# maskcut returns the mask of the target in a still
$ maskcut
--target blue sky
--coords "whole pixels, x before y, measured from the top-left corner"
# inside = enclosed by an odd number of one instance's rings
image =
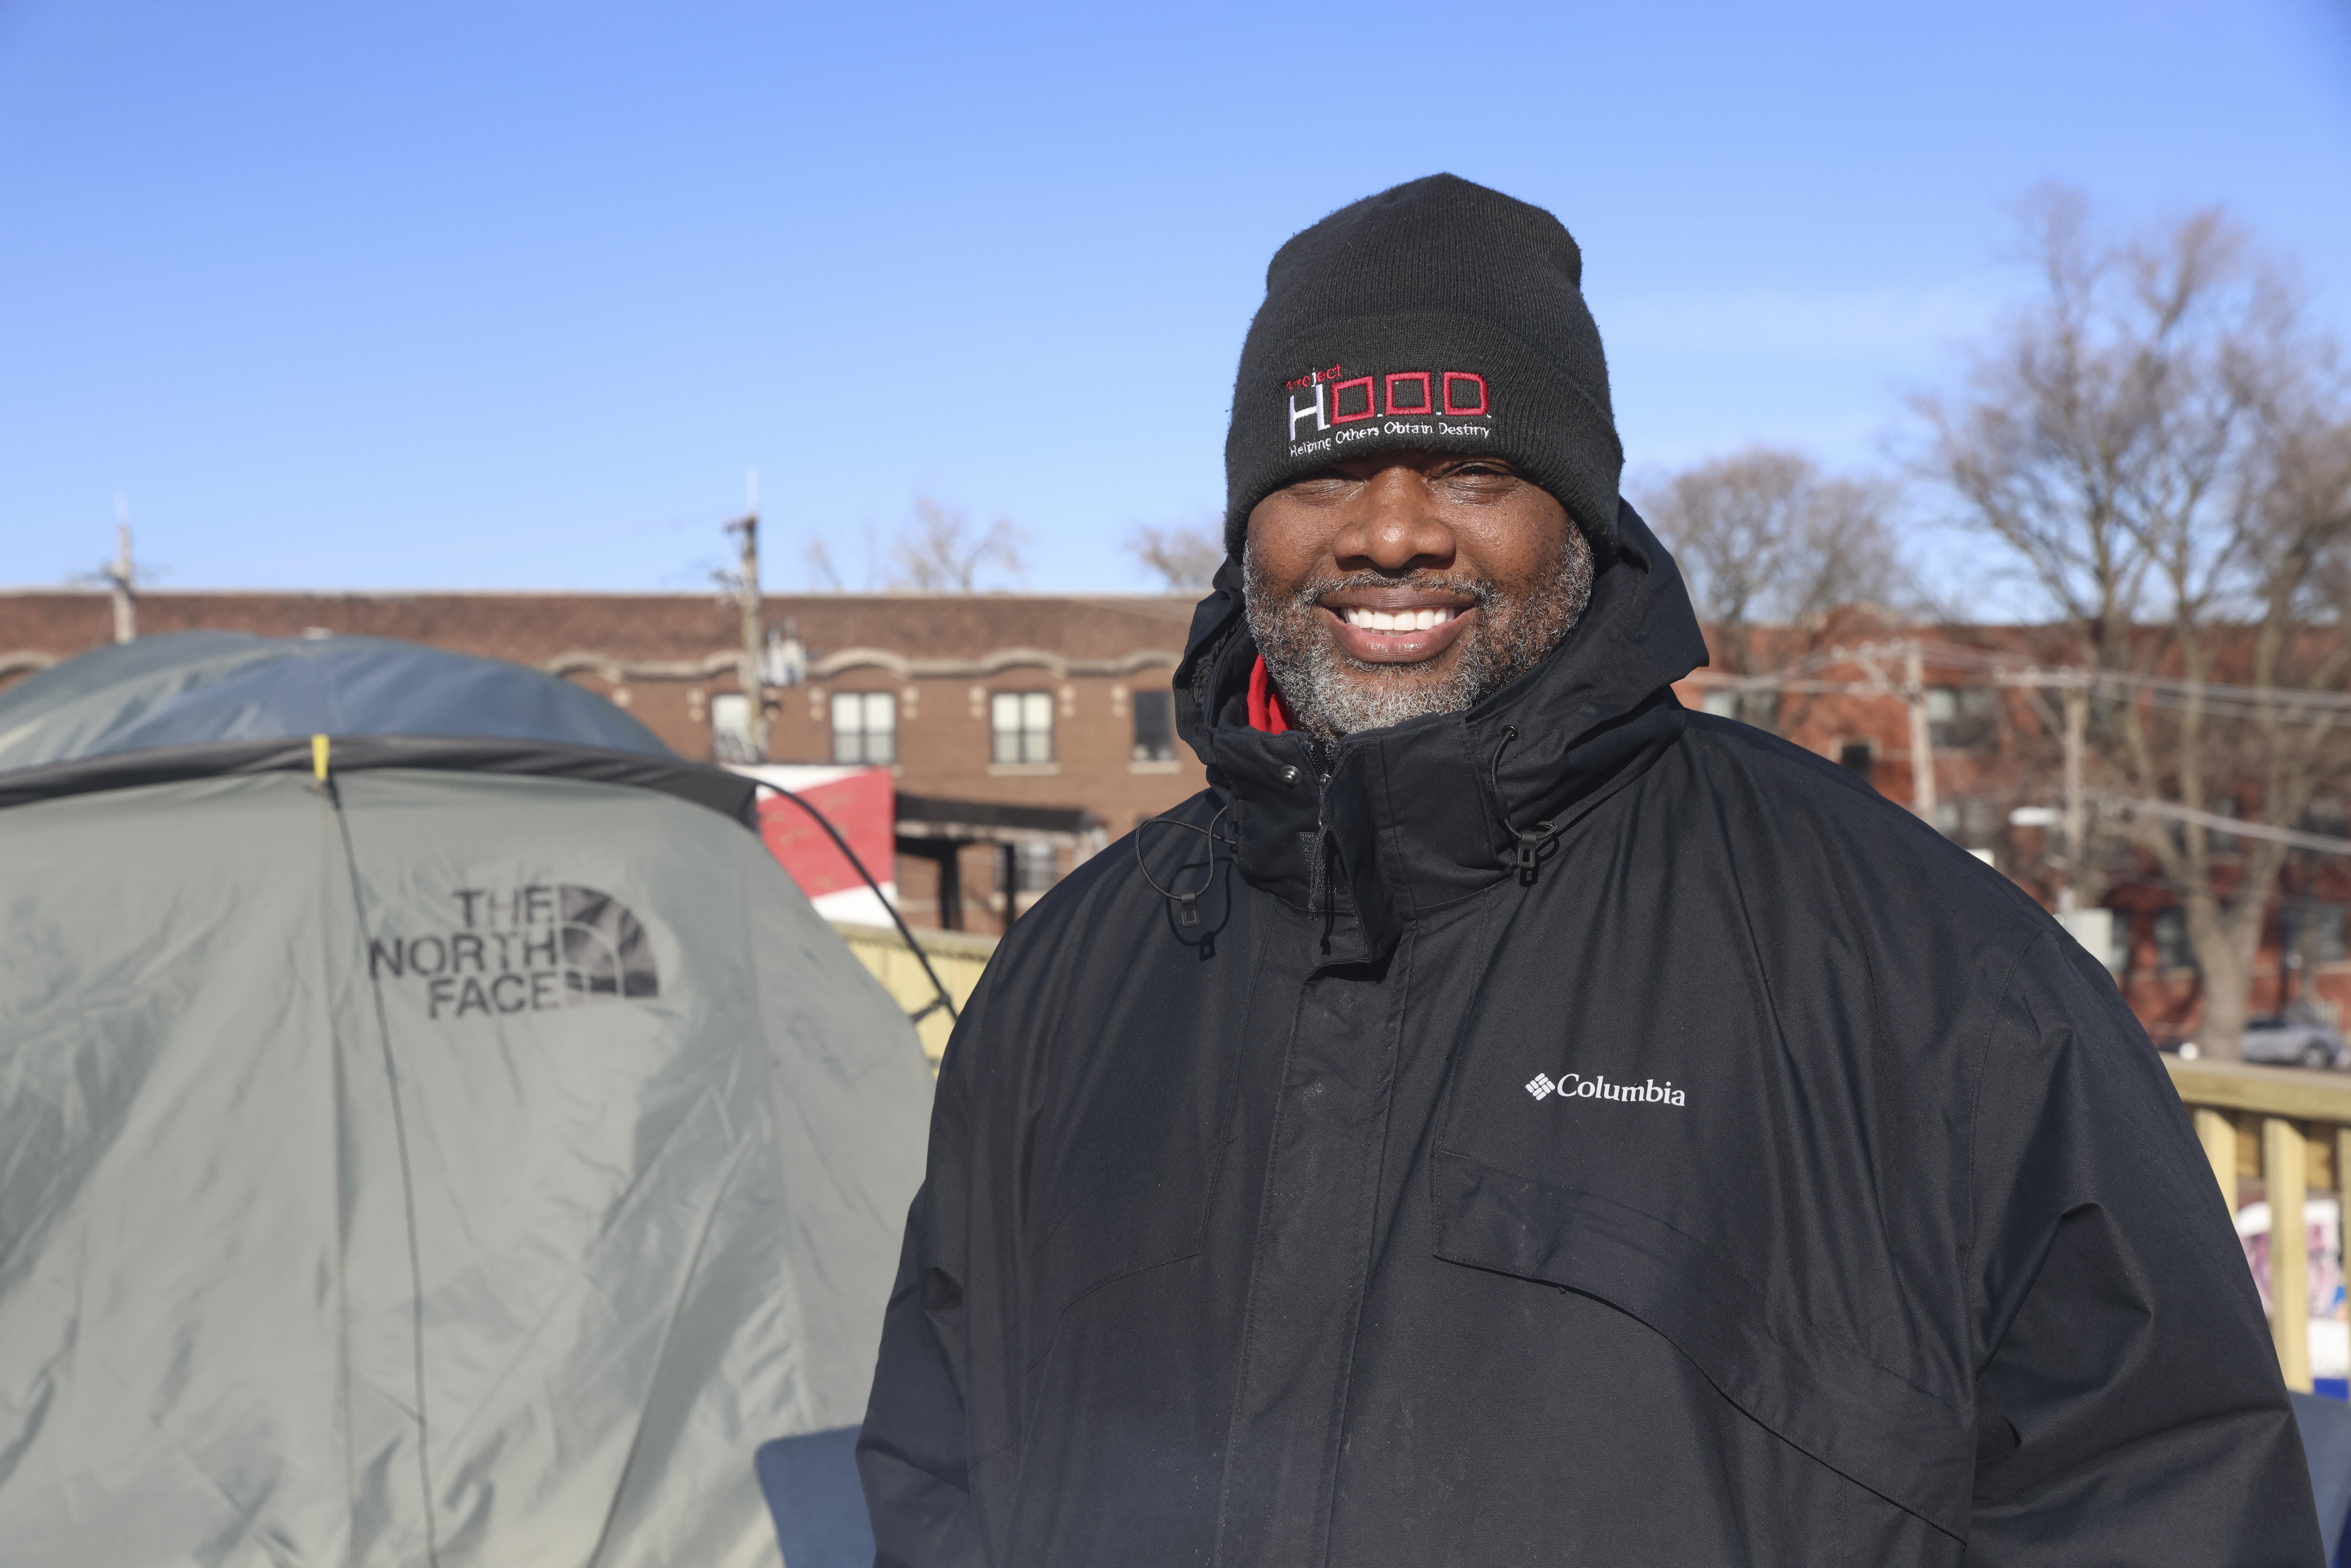
[[[1031,588],[1144,587],[1121,544],[1132,527],[1214,515],[1233,361],[1274,246],[1326,211],[1399,180],[1446,168],[1553,208],[1581,240],[1629,455],[1655,469],[1764,439],[1803,444],[1837,465],[1879,464],[1907,391],[1949,379],[1959,350],[2023,285],[2001,259],[2009,204],[2041,179],[2076,183],[2114,216],[2136,221],[2219,200],[2301,263],[2328,320],[2351,329],[2351,19],[2342,0],[2037,4],[1012,6],[173,3],[0,0],[0,583],[56,584],[108,555],[119,493],[162,586],[702,588],[758,468],[773,591],[806,587],[805,545],[820,536],[857,587],[921,492],[1029,530]]]

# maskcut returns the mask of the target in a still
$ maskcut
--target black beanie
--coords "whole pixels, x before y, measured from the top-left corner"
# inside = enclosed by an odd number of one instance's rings
[[[1563,225],[1548,212],[1447,173],[1396,186],[1337,211],[1285,243],[1268,267],[1266,298],[1251,324],[1241,355],[1226,449],[1228,552],[1238,560],[1250,509],[1297,475],[1375,452],[1406,449],[1488,453],[1503,458],[1557,499],[1593,546],[1597,568],[1612,560],[1622,451],[1613,423],[1602,342],[1580,291],[1581,251]]]

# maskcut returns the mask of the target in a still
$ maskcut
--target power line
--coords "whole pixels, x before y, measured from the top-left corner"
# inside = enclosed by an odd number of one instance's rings
[[[2255,838],[2335,855],[2351,856],[2351,840],[2272,826],[2166,802],[2106,795],[2096,797],[2102,805],[2120,811],[2191,823],[2241,837]]]
[[[2272,717],[2285,722],[2332,727],[2351,720],[2351,694],[2282,689],[2188,680],[2074,665],[2043,666],[1979,649],[1907,638],[1822,649],[1778,671],[1746,677],[1697,671],[1691,678],[1710,689],[1739,693],[1762,691],[1888,698],[1905,703],[1910,722],[1914,810],[1932,822],[1936,816],[1934,750],[1927,710],[1926,667],[1988,672],[1995,686],[2060,691],[2064,695],[2066,744],[2064,830],[2067,866],[2078,860],[2086,841],[2088,795],[2083,779],[2084,727],[2090,696],[2143,692],[2155,706],[2174,710],[2193,707],[2212,717]],[[2229,817],[2167,802],[2101,794],[2094,798],[2105,808],[2351,858],[2351,841]],[[1869,678],[1861,681],[1824,679],[1820,674],[1840,664],[1858,664]],[[2071,869],[2060,895],[2061,910],[2072,904]],[[1896,658],[1902,660],[1902,678],[1895,680],[1889,668]]]
[[[1879,664],[1917,657],[1926,665],[1991,672],[1994,685],[2082,691],[2103,695],[2130,692],[2148,693],[2157,706],[2175,710],[2195,706],[2214,718],[2274,716],[2284,721],[2333,726],[2351,718],[2351,694],[2195,681],[2079,665],[2043,666],[1982,650],[1910,638],[1823,649],[1779,670],[1746,677],[1700,670],[1689,678],[1711,689],[1907,698],[1911,695],[1878,669]],[[1873,674],[1860,681],[1821,679],[1813,672],[1856,663]]]

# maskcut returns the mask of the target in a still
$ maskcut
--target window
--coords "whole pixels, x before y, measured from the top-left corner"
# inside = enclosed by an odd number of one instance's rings
[[[1008,889],[1002,886],[1004,858],[998,855],[998,892],[1037,893],[1050,888],[1059,878],[1058,858],[1055,846],[1050,841],[1029,841],[1017,843],[1011,863],[1015,885]]]
[[[2154,917],[2153,931],[2157,951],[2157,966],[2163,970],[2182,970],[2195,968],[2195,959],[2189,941],[2184,911],[2176,906],[2158,911]]]
[[[1870,781],[1874,768],[1874,748],[1868,741],[1850,741],[1840,744],[1838,753],[1838,761],[1840,766],[1855,773],[1865,782]]]
[[[2220,854],[2234,854],[2243,852],[2243,841],[2239,835],[2215,828],[2210,832],[2209,842],[2211,852]],[[2214,814],[2231,819],[2241,818],[2242,814],[2237,797],[2231,793],[2210,803]]]
[[[2340,904],[2288,905],[2283,912],[2283,944],[2290,962],[2317,965],[2344,962],[2351,954],[2351,947],[2346,947],[2346,908]]]
[[[891,765],[895,762],[895,699],[893,694],[875,692],[834,693],[831,700],[833,762],[840,764]]]
[[[1710,715],[1731,718],[1768,730],[1776,728],[1781,693],[1771,690],[1740,691],[1717,687],[1708,691],[1702,700],[1703,710]]]
[[[1931,686],[1925,692],[1930,746],[1938,749],[1971,750],[1988,747],[1997,741],[2000,698],[1997,686]]]
[[[712,696],[709,706],[714,758],[719,762],[747,762],[758,760],[751,729],[749,700],[742,694],[729,694]]]
[[[1133,732],[1132,760],[1139,762],[1164,762],[1175,760],[1175,732],[1172,690],[1143,690],[1132,694]]]
[[[1938,801],[1936,819],[1938,829],[1946,836],[1970,849],[1991,847],[1998,834],[2001,814],[1994,801],[1979,799],[1947,799]]]
[[[2117,977],[2127,978],[2132,975],[2137,951],[2137,930],[2133,910],[2117,908],[2106,911],[2110,916],[2109,948],[2105,956],[2108,967]]]
[[[1054,762],[1052,698],[1049,692],[998,692],[991,696],[992,761],[997,764],[1045,764]]]

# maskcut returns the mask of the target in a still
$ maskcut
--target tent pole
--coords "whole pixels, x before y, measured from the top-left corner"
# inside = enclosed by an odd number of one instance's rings
[[[869,869],[830,820],[809,801],[792,790],[763,782],[759,786],[793,802],[810,816],[828,835],[874,893],[933,985],[940,1006],[944,1007],[952,1021],[959,1019],[959,1014],[946,988],[942,983],[925,953],[893,903],[885,896]]]

